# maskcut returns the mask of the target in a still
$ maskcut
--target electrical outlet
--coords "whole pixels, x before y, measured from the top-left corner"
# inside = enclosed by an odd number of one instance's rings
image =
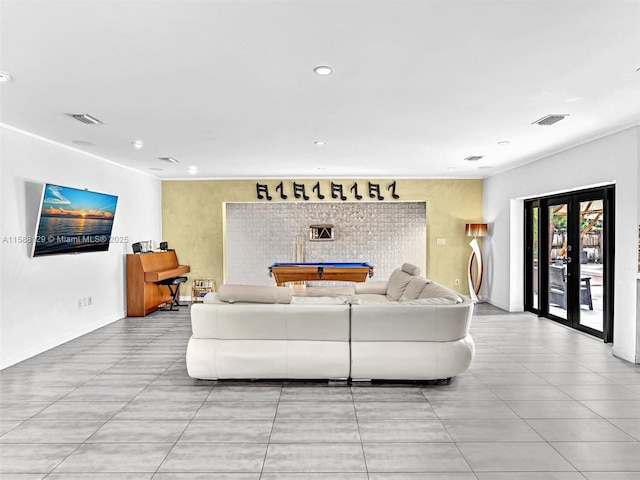
[[[441,237],[436,239],[436,244],[439,245],[446,245],[446,238]]]
[[[92,297],[90,296],[88,297],[87,298],[87,302],[88,306],[91,306],[92,304]]]
[[[82,300],[80,299],[78,299],[78,303],[77,301],[78,307],[79,309],[82,308]]]
[[[454,282],[454,283],[456,286],[460,286],[460,279],[456,278]]]

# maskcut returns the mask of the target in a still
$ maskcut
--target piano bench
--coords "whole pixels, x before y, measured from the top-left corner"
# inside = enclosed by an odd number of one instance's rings
[[[179,303],[179,288],[181,283],[185,283],[188,277],[180,276],[171,278],[170,278],[156,282],[159,285],[164,285],[168,287],[171,294],[172,300],[169,308],[165,308],[165,310],[174,310],[175,305],[177,311],[179,306],[187,306]]]

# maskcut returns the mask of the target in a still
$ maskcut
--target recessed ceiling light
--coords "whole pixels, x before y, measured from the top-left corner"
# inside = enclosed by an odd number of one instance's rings
[[[499,140],[498,145],[509,145],[510,143],[510,141],[506,140],[502,141],[500,141]]]
[[[187,171],[188,173],[193,175],[193,174],[197,173],[198,169],[196,166],[190,166]]]
[[[328,66],[318,66],[314,68],[314,72],[318,75],[325,76],[332,74],[332,68]]]
[[[91,147],[96,146],[96,144],[88,141],[80,140],[73,140],[72,143],[83,146]]]
[[[465,158],[464,160],[467,161],[478,161],[484,157],[482,156],[477,155],[473,156],[470,156]]]
[[[166,162],[173,163],[179,163],[179,160],[173,157],[158,157],[158,159]]]
[[[85,113],[86,114],[67,114],[69,115],[82,123],[92,125],[99,125],[103,124],[103,122],[97,118]]]
[[[322,146],[326,144],[325,143],[324,141],[315,141],[314,144],[318,146]]]
[[[144,145],[144,141],[138,139],[133,141],[132,140],[131,145],[136,149],[142,149]]]
[[[11,80],[12,78],[13,77],[9,74],[5,72],[0,72],[0,82],[7,82]]]

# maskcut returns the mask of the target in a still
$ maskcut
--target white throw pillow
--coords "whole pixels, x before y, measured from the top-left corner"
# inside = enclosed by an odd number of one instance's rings
[[[388,286],[388,281],[384,280],[380,281],[371,281],[359,283],[355,284],[354,292],[357,294],[373,294],[386,295]]]
[[[218,304],[225,303],[220,300],[217,293],[215,292],[211,292],[206,294],[203,298],[202,303],[207,304]]]
[[[291,297],[291,292],[288,287],[249,285],[224,284],[218,288],[218,298],[223,301],[230,303],[240,302],[253,303],[284,304],[290,303]]]

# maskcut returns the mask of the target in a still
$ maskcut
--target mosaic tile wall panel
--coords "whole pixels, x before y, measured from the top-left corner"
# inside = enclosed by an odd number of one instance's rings
[[[406,262],[414,264],[426,272],[426,206],[425,202],[353,203],[306,203],[226,203],[226,246],[225,263],[227,283],[270,285],[275,284],[268,273],[268,266],[275,262],[292,262],[301,260],[296,258],[297,243],[302,243],[302,262],[370,262],[374,267],[373,280],[386,280],[394,269]],[[310,241],[309,236],[309,227],[314,224],[334,224],[334,241]],[[340,285],[340,282],[320,282],[319,285]]]

